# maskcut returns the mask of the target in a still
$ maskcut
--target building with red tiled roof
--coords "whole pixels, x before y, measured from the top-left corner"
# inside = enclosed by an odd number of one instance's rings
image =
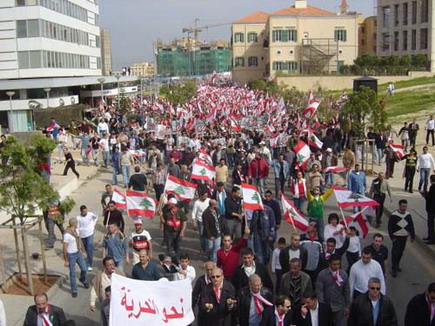
[[[359,14],[344,11],[342,0],[335,0],[342,4],[340,13],[336,13],[308,5],[308,0],[295,0],[294,5],[271,13],[259,11],[234,21],[232,27],[232,49],[233,79],[240,84],[244,84],[252,80],[262,78],[273,78],[277,75],[290,74],[333,74],[338,72],[343,65],[352,64],[358,55],[358,27],[363,18]]]

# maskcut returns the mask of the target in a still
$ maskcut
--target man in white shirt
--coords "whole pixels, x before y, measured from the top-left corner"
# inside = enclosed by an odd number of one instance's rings
[[[109,163],[110,152],[109,139],[109,135],[107,132],[102,138],[99,143],[100,147],[102,151],[103,159],[103,167],[106,168],[108,167]]]
[[[187,253],[185,253],[180,255],[180,265],[177,271],[178,272],[174,274],[174,281],[178,280],[189,279],[192,284],[196,277],[196,272],[194,267],[189,265],[189,257]]]
[[[192,213],[193,230],[198,230],[199,234],[200,242],[200,251],[205,252],[207,248],[206,245],[206,240],[203,236],[203,228],[202,217],[203,213],[209,206],[209,201],[208,194],[209,193],[205,192],[199,194],[199,198],[195,202],[193,206]]]
[[[95,228],[96,223],[98,219],[97,215],[91,212],[88,212],[87,207],[83,204],[80,208],[80,215],[77,216],[78,226],[78,232],[82,241],[87,254],[86,262],[88,271],[92,271],[93,255],[94,246],[93,239]]]
[[[427,133],[426,134],[426,145],[429,145],[429,137],[431,134],[432,140],[432,146],[435,146],[435,137],[434,132],[435,134],[435,120],[433,117],[433,115],[430,115],[430,117],[426,122],[425,128]]]
[[[352,265],[349,276],[350,294],[351,298],[355,298],[359,295],[368,292],[368,282],[370,278],[374,277],[378,278],[381,282],[381,291],[384,295],[386,292],[386,287],[384,275],[382,268],[379,263],[372,258],[372,254],[369,248],[365,248],[362,253],[362,257],[359,261]]]
[[[424,194],[427,190],[428,182],[431,167],[434,171],[435,174],[435,162],[433,157],[432,154],[428,153],[428,147],[424,145],[423,149],[423,153],[419,154],[417,160],[416,169],[417,167],[417,172],[420,172],[420,179],[418,189],[420,192],[423,185],[423,190]]]

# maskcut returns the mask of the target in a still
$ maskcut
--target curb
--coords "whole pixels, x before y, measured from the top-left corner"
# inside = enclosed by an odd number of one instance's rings
[[[415,237],[415,242],[421,246],[424,250],[427,253],[435,259],[435,251],[431,249],[429,245],[424,242],[417,234]],[[384,215],[387,217],[387,221],[392,212],[389,208],[384,206]]]

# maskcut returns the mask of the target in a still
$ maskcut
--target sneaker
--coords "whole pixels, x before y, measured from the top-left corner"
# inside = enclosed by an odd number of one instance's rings
[[[73,292],[72,295],[73,298],[76,298],[77,296],[77,292]]]
[[[84,283],[83,284],[84,288],[87,289],[91,286],[88,285],[90,284],[86,282]]]
[[[87,270],[89,271],[93,271],[93,268],[92,267],[88,267]]]

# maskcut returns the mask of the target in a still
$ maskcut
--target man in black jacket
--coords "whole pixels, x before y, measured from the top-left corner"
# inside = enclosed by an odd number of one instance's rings
[[[405,326],[414,326],[418,325],[425,326],[435,326],[435,317],[431,316],[431,314],[434,310],[435,304],[435,282],[429,285],[426,292],[415,296],[410,300],[407,306],[405,318]]]
[[[351,305],[349,318],[348,321],[348,326],[375,326],[379,325],[386,326],[397,326],[398,324],[397,318],[394,306],[390,298],[384,295],[380,292],[381,286],[381,281],[377,278],[371,278],[368,283],[368,291],[364,294],[357,296]]]
[[[69,169],[71,168],[71,169],[78,179],[80,175],[79,174],[76,170],[76,167],[74,159],[68,148],[64,148],[65,161],[66,163],[63,174],[65,177],[67,174]]]
[[[303,305],[299,307],[294,313],[294,324],[298,326],[332,326],[331,312],[329,306],[318,301],[315,292],[306,292],[303,296]]]
[[[214,262],[217,262],[217,252],[220,248],[221,240],[221,231],[222,229],[221,220],[218,215],[217,201],[212,198],[209,202],[209,206],[202,214],[203,231],[202,236],[205,238],[207,246],[207,252],[208,258]]]
[[[399,201],[399,209],[393,212],[389,217],[388,230],[389,235],[392,242],[392,249],[391,253],[392,259],[392,276],[397,278],[397,272],[401,272],[400,266],[400,262],[403,255],[405,249],[408,236],[409,234],[411,237],[411,242],[413,242],[415,238],[415,231],[413,222],[411,214],[407,210],[407,206],[408,204],[406,200],[403,199]]]
[[[232,281],[237,293],[243,288],[249,285],[249,276],[256,274],[260,277],[264,285],[269,289],[273,289],[273,284],[267,268],[267,267],[259,263],[254,261],[254,254],[251,248],[246,247],[242,250],[241,254],[243,262],[241,266],[237,268],[233,276]]]
[[[263,314],[266,314],[266,310],[273,310],[273,294],[271,290],[263,286],[262,281],[260,276],[256,274],[252,274],[249,278],[249,286],[242,288],[238,296],[238,312],[240,325],[259,326],[262,320]],[[250,309],[252,304],[255,309]]]
[[[307,250],[301,246],[301,238],[299,234],[295,233],[291,235],[290,244],[289,246],[280,251],[279,259],[282,269],[282,274],[289,272],[290,268],[290,263],[291,259],[296,258],[300,259],[302,263],[302,269],[306,269],[305,268],[307,261]]]
[[[263,312],[261,321],[260,326],[289,326],[294,325],[292,321],[293,321],[293,312],[291,309],[291,305],[289,297],[285,295],[278,295],[275,300],[275,309],[267,309]]]
[[[328,268],[329,264],[330,257],[334,254],[338,256],[340,259],[340,263],[342,257],[346,252],[349,246],[349,241],[350,243],[349,237],[347,234],[346,237],[344,244],[343,242],[343,246],[337,249],[336,246],[336,239],[334,238],[330,238],[326,240],[326,245],[325,250],[321,255],[321,269],[323,269]]]
[[[211,276],[213,271],[216,267],[215,263],[211,261],[208,261],[204,263],[205,274],[197,278],[195,285],[192,291],[192,308],[193,310],[198,302],[199,304],[201,297],[202,293],[206,287],[207,285],[211,283]]]
[[[59,326],[63,326],[66,322],[66,318],[63,309],[59,307],[52,305],[48,303],[48,297],[46,293],[37,293],[34,297],[35,306],[34,304],[28,308],[23,326],[48,325]]]
[[[147,183],[147,179],[145,175],[141,173],[140,174],[140,169],[139,165],[134,167],[135,174],[131,175],[128,186],[128,190],[129,189],[133,188],[133,190],[140,191],[145,191]]]
[[[435,175],[431,175],[430,178],[430,182],[431,184],[429,188],[429,191],[422,194],[425,197],[426,201],[427,223],[428,230],[428,234],[427,238],[422,239],[428,244],[435,244],[435,226],[434,228],[435,220]]]

